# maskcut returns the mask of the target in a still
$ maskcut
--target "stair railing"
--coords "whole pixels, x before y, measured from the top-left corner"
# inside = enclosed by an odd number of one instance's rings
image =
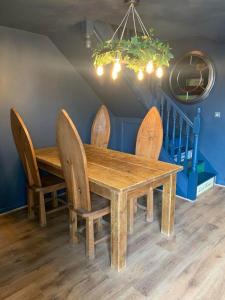
[[[163,92],[161,88],[157,88],[157,97],[160,101],[159,102],[159,109],[163,124],[164,132],[164,147],[168,154],[169,153],[170,157],[175,163],[184,165],[184,171],[187,172],[190,170],[195,173],[197,169],[198,159],[199,144],[200,122],[200,108],[197,109],[197,113],[195,117],[193,122],[189,119],[170,97]]]

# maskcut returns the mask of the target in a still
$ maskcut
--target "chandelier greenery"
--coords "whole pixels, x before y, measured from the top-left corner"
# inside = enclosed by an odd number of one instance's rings
[[[136,0],[131,0],[130,5],[127,12],[110,40],[100,43],[93,53],[94,64],[98,76],[102,76],[104,73],[104,66],[112,64],[112,79],[116,80],[123,66],[134,71],[136,73],[139,80],[144,80],[144,73],[150,74],[154,73],[160,79],[163,75],[163,71],[164,67],[168,67],[170,61],[173,57],[169,44],[161,41],[157,38],[154,37],[153,30],[148,31],[142,21],[140,16],[135,7]],[[130,16],[131,14],[134,28],[134,36],[129,39],[124,39],[124,33]],[[116,38],[117,34],[120,29],[122,30],[120,38]],[[141,36],[138,32],[137,24],[141,30]]]

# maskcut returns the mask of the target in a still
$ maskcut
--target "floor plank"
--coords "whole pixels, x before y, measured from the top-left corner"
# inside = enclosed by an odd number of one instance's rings
[[[162,236],[160,230],[161,193],[157,192],[155,199],[154,223],[146,223],[142,210],[138,211],[135,221],[134,234],[128,237],[128,252],[127,267],[123,272],[118,273],[110,269],[109,246],[106,242],[96,246],[96,260],[88,261],[85,257],[85,246],[83,242],[73,245],[69,243],[68,218],[66,212],[59,212],[49,217],[47,228],[40,228],[37,222],[27,220],[25,211],[17,211],[8,215],[0,216],[0,299],[92,299],[118,299],[185,300],[225,300],[225,189],[221,187],[216,187],[201,196],[195,204],[178,199],[176,204],[175,235],[169,240]]]

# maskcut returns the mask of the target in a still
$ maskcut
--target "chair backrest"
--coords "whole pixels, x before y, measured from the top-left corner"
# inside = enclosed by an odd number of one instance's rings
[[[12,134],[13,134],[15,144],[20,158],[22,162],[23,166],[27,179],[28,184],[30,187],[34,186],[41,187],[41,181],[38,167],[37,163],[34,149],[32,141],[28,131],[21,117],[18,112],[14,109],[11,109],[10,113],[11,123]]]
[[[156,107],[152,107],[147,114],[142,122],[137,135],[136,146],[136,152],[135,150],[136,155],[144,157],[148,159],[151,159],[158,160],[160,153],[162,145],[163,139],[163,130],[162,121],[159,113]]]
[[[107,148],[108,146],[109,141],[110,137],[110,119],[108,111],[105,105],[102,105],[98,111],[95,117],[94,121],[92,125],[91,134],[91,144],[101,147]]]
[[[68,196],[69,201],[73,208],[78,209],[83,209],[87,211],[91,211],[91,206],[89,184],[87,173],[87,163],[86,156],[82,141],[76,128],[74,124],[65,110],[61,110],[58,117],[57,126],[57,143],[59,150],[60,159],[64,176],[65,181],[67,186]]]

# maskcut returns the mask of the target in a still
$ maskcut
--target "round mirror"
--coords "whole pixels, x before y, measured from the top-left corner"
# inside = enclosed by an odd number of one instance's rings
[[[184,103],[192,103],[203,99],[207,97],[213,86],[215,79],[215,73],[213,65],[209,58],[201,52],[197,51],[194,51],[187,54],[178,61],[174,66],[171,72],[170,77],[170,88],[172,93],[176,99]]]

